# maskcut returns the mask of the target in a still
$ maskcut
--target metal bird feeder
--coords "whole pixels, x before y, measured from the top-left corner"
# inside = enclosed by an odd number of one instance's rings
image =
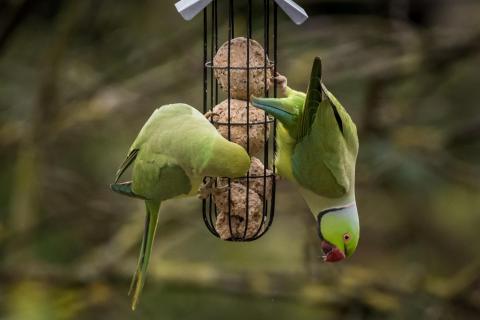
[[[211,118],[212,125],[226,129],[223,135],[231,141],[236,142],[231,133],[239,129],[246,132],[245,149],[251,154],[251,131],[258,130],[263,133],[262,145],[260,153],[263,160],[260,169],[251,167],[246,176],[232,179],[228,178],[205,178],[214,180],[215,189],[221,181],[224,185],[224,205],[220,209],[214,195],[210,194],[202,203],[203,219],[208,230],[215,236],[228,241],[253,241],[264,235],[272,225],[275,209],[275,167],[273,159],[275,152],[276,121],[263,113],[261,119],[252,119],[251,111],[255,108],[249,104],[249,98],[252,94],[251,83],[253,78],[257,83],[259,78],[264,82],[260,94],[266,97],[277,97],[277,85],[269,86],[271,75],[277,74],[278,58],[277,52],[278,44],[277,14],[279,6],[295,24],[302,24],[308,17],[304,10],[291,0],[263,0],[263,5],[259,2],[252,6],[252,0],[235,1],[231,0],[181,0],[175,6],[184,19],[189,20],[203,11],[203,109],[204,113],[212,112],[219,103],[219,96],[225,96],[226,120]],[[233,55],[232,41],[237,35],[245,38],[246,47],[244,65],[232,65]],[[246,86],[246,93],[244,99],[236,100],[232,96],[233,82],[232,77],[239,72],[247,76],[236,82]],[[262,65],[252,65],[251,56],[254,36],[262,44],[264,52]],[[232,118],[234,104],[238,105],[242,100],[242,111],[246,118],[242,122]],[[214,58],[219,51],[219,44],[227,41],[220,49],[226,52],[225,66],[214,62]],[[221,87],[217,76],[222,73],[227,78]],[[219,221],[223,221],[227,236],[219,231]],[[236,34],[242,28],[246,34]],[[258,206],[258,211],[251,210],[253,206]],[[237,195],[234,185],[241,191]],[[243,213],[238,213],[239,207]],[[252,191],[254,185],[256,193]]]

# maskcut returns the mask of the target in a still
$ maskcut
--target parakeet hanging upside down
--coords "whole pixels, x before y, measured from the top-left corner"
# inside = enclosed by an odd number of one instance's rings
[[[293,90],[287,86],[285,77],[281,76],[276,78],[280,83],[285,98],[252,98],[253,105],[273,116],[280,122],[278,126],[276,165],[279,175],[297,184],[301,193],[318,222],[319,234],[325,261],[332,262],[339,261],[353,254],[359,241],[359,221],[355,198],[355,165],[359,146],[356,127],[349,115],[333,94],[328,91],[321,79],[321,61],[318,57],[314,60],[307,94]]]
[[[132,280],[130,294],[133,289],[132,310],[136,307],[144,283],[158,220],[158,212],[162,201],[195,194],[202,183],[203,177],[237,177],[244,176],[250,167],[250,158],[245,150],[240,146],[227,140],[220,135],[212,124],[199,112],[191,106],[184,104],[172,104],[161,107],[154,112],[145,124],[130,148],[126,158],[116,173],[115,183],[110,186],[112,190],[128,196],[139,198],[145,200],[146,208],[146,221],[137,268]],[[121,175],[133,163],[132,182],[118,183]]]

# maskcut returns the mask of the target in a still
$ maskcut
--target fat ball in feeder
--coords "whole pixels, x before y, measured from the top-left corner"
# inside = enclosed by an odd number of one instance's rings
[[[263,149],[270,132],[269,122],[274,122],[268,118],[263,110],[254,107],[246,101],[231,99],[229,104],[227,99],[217,105],[210,111],[204,115],[209,118],[222,136],[233,142],[238,144],[247,150],[247,139],[248,141],[248,153],[252,155],[256,155]],[[247,104],[249,105],[248,110],[248,120],[247,117]],[[230,109],[230,120],[229,117],[229,107]],[[248,121],[248,130],[247,127],[247,119]]]
[[[213,67],[215,76],[220,86],[224,92],[228,93],[228,87],[230,84],[230,97],[234,99],[247,100],[250,98],[246,95],[263,96],[264,92],[270,88],[270,83],[269,79],[271,78],[273,65],[265,55],[265,50],[257,41],[243,37],[238,37],[230,40],[230,83],[228,83],[229,77],[228,66],[228,52],[229,48],[228,41],[223,44],[217,52],[213,60]],[[249,51],[248,58],[248,67],[247,64],[247,46]],[[247,82],[249,87],[247,91]]]
[[[263,0],[263,10],[255,10],[262,6],[253,6],[251,1],[246,1],[245,20],[237,19],[236,10],[239,2],[215,0],[182,0],[176,4],[178,12],[188,21],[199,13],[203,12],[203,112],[223,136],[245,148],[250,156],[256,155],[261,160],[252,158],[252,166],[247,176],[228,179],[224,177],[205,177],[220,190],[203,198],[202,207],[203,218],[206,226],[212,234],[225,240],[242,241],[253,241],[263,236],[272,224],[275,211],[275,165],[271,158],[276,152],[275,138],[276,134],[275,120],[256,109],[248,102],[252,96],[261,97],[276,97],[278,87],[271,83],[272,75],[276,74],[278,61],[278,12],[283,11],[297,24],[303,23],[308,16],[303,9],[291,0]],[[235,35],[235,31],[240,29],[235,25],[238,20],[246,23],[246,32],[242,35]],[[226,30],[226,39],[219,34],[219,30]],[[253,22],[260,21],[253,16],[263,19],[263,24]],[[226,16],[226,22],[221,16]],[[271,169],[266,167],[272,164]],[[251,38],[257,37],[257,41]]]
[[[215,222],[215,229],[222,240],[235,239],[249,239],[261,232],[262,226],[262,209],[263,201],[256,192],[237,182],[231,182],[229,188],[218,188],[214,193],[214,201],[218,211],[218,215]],[[248,222],[246,218],[247,207],[248,205]],[[246,199],[248,191],[248,204]]]
[[[243,184],[246,188],[247,184],[247,179],[248,181],[248,188],[256,193],[263,199],[268,199],[271,197],[273,181],[275,177],[272,170],[264,168],[263,164],[259,159],[255,157],[251,157],[251,163],[250,168],[248,174],[248,179],[245,177],[237,178],[230,180],[233,182]],[[220,188],[228,186],[228,178],[218,178],[218,187]]]

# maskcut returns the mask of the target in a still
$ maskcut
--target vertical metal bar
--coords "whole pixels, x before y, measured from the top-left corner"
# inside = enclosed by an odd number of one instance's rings
[[[234,4],[233,0],[230,0],[231,4],[230,2],[231,11],[228,12],[232,13],[230,15],[231,23],[231,27],[230,31],[231,33],[231,37],[233,40],[235,33],[235,25],[234,8]]]
[[[265,12],[264,23],[264,42],[265,58],[265,62],[267,62],[268,62],[268,58],[270,51],[270,0],[265,0],[264,8]],[[266,86],[265,88],[265,92],[268,96],[269,91]],[[267,67],[267,63],[265,65],[265,67]],[[266,82],[269,79],[265,79]],[[266,72],[267,68],[265,68]]]
[[[209,228],[214,235],[218,236],[218,232],[217,234],[215,227],[216,215],[216,207],[213,211],[212,209],[214,206],[214,202],[213,197],[210,193],[209,198],[209,210],[208,214],[209,222]],[[215,220],[214,218],[215,216]]]
[[[214,30],[213,30],[215,41],[215,54],[218,50],[218,17],[217,0],[214,0],[213,4],[214,12]],[[218,103],[218,81],[215,77],[215,105],[219,104]]]
[[[227,105],[228,109],[227,113],[228,117],[227,124],[228,136],[228,140],[231,140],[231,120],[230,118],[231,114],[230,110],[231,90],[231,42],[233,35],[234,30],[233,26],[234,18],[233,20],[234,13],[233,4],[233,0],[229,0],[229,7],[228,11],[229,15],[228,32],[228,43],[227,72],[228,79],[227,82]],[[231,238],[233,238],[231,218],[231,180],[232,179],[228,178],[228,213],[229,229]]]
[[[213,234],[217,236],[219,236],[218,233],[215,228],[215,224],[217,216],[217,211],[215,205],[212,194],[210,194],[209,197],[209,213],[210,229],[211,229]],[[218,186],[216,184],[217,178],[215,177],[210,179],[215,179],[214,186],[214,187]]]
[[[215,7],[216,6],[212,5],[211,16],[211,26],[210,30],[211,34],[210,47],[210,57],[209,61],[213,64],[214,50],[214,44],[215,40],[214,37],[216,36],[214,32],[214,25],[216,22],[217,17],[215,13]],[[209,217],[211,226],[210,227],[216,236],[219,236],[215,228],[215,224],[217,215],[217,212],[214,200],[211,193],[209,196]],[[212,110],[214,106],[213,99],[214,89],[213,84],[214,78],[214,69],[210,67],[210,103],[209,110]],[[215,188],[216,186],[216,177],[214,177],[215,181]]]
[[[206,65],[207,61],[207,56],[208,52],[207,50],[208,46],[207,41],[207,33],[208,29],[207,20],[207,10],[205,7],[203,18],[204,16],[203,29],[203,112],[205,113],[208,111],[207,106],[207,69]]]
[[[248,153],[250,149],[249,133],[250,135],[250,120],[249,115],[250,107],[249,109],[250,89],[250,43],[252,24],[252,17],[251,0],[248,0],[247,35],[247,41],[246,68],[247,66],[246,72],[247,80],[246,82],[247,86],[246,90],[247,94],[246,107],[247,112],[246,117],[246,122],[247,142],[246,144]],[[247,173],[246,180],[246,211],[245,226],[243,236],[244,241],[247,235],[248,225],[248,216],[250,204],[249,205],[250,177],[250,168]]]
[[[269,91],[267,87],[269,79],[268,78],[268,59],[270,43],[269,38],[270,12],[269,5],[271,0],[264,0],[264,52],[265,50],[264,59],[264,93],[265,97],[269,97]],[[268,117],[265,112],[264,119],[264,159],[263,182],[263,191],[264,199],[262,208],[263,218],[264,220],[267,215],[268,207],[268,202],[266,195],[266,185],[267,181],[266,176],[267,172],[266,171],[268,165],[269,157],[269,151],[267,139]]]
[[[229,0],[229,7],[228,11],[229,15],[228,28],[227,59],[227,99],[228,97],[227,104],[228,107],[227,112],[228,117],[227,122],[228,140],[231,140],[231,118],[230,120],[231,112],[231,83],[231,41],[233,37],[233,0]]]
[[[210,105],[208,102],[208,95],[210,89],[210,96],[212,93],[212,86],[208,87],[208,68],[205,64],[209,61],[208,50],[208,35],[209,29],[208,16],[208,12],[206,7],[204,10],[204,73],[203,77],[204,95],[203,99],[204,105],[204,113],[212,108],[211,99],[210,100]],[[218,234],[215,229],[215,220],[213,215],[215,211],[212,212],[212,208],[214,203],[212,195],[210,193],[208,200],[204,199],[202,203],[202,207],[205,225],[206,224],[209,230],[213,235],[218,236]],[[213,76],[210,70],[210,74],[211,80]],[[207,210],[207,203],[208,201],[208,213]],[[204,183],[207,181],[204,179]]]
[[[278,6],[275,2],[273,5],[273,52],[274,66],[273,74],[275,77],[278,69],[278,21],[277,17],[278,11]],[[274,174],[272,178],[272,187],[271,204],[270,219],[267,229],[272,225],[275,212],[275,208],[276,186],[276,170],[275,161],[273,161],[272,170]],[[277,129],[277,122],[274,118],[273,127],[273,155],[276,156],[277,147],[276,143]],[[274,97],[277,97],[278,92],[278,88],[276,82],[274,84]]]
[[[206,113],[207,111],[207,69],[206,65],[207,61],[207,10],[205,7],[203,14],[203,71],[203,112]],[[202,203],[202,212],[204,221],[206,226],[210,229],[210,225],[207,216],[206,208],[207,206],[207,200],[203,198]],[[203,179],[204,184],[205,183],[206,179]],[[211,205],[211,198],[210,203]]]
[[[278,23],[277,19],[278,7],[277,3],[274,3],[273,6],[273,51],[274,67],[273,65],[274,71],[273,69],[274,74],[272,75],[276,76],[276,73],[278,69],[278,32]],[[274,96],[276,99],[278,92],[278,87],[275,81],[274,86]]]
[[[218,17],[217,0],[213,0],[213,16],[214,24],[212,32],[214,34],[215,44],[214,42],[215,50],[215,55],[218,50]],[[218,81],[215,76],[215,84],[214,88],[211,88],[211,90],[215,90],[215,105],[219,104],[218,103]],[[213,207],[213,211],[215,216],[215,222],[218,215],[217,208],[215,202],[212,203],[212,195],[210,195],[211,201],[211,207]],[[215,189],[217,186],[217,180],[216,178],[214,185]],[[212,65],[213,63],[213,54],[212,56]],[[215,230],[215,228],[213,225],[213,229]],[[219,234],[215,231],[217,235]]]
[[[215,35],[214,30],[216,17],[215,16],[215,11],[214,3],[211,8],[211,33],[210,54],[210,58],[213,64],[213,58],[215,54],[214,49],[215,39]],[[214,106],[214,68],[210,68],[210,105],[209,110],[211,110]]]

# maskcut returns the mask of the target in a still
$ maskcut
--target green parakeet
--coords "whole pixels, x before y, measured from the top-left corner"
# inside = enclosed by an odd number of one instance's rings
[[[318,222],[319,235],[322,240],[321,245],[324,252],[324,260],[330,262],[339,261],[353,254],[359,241],[359,221],[355,198],[355,165],[359,146],[356,127],[349,115],[333,94],[328,91],[321,79],[321,62],[318,57],[314,60],[307,94],[293,90],[286,85],[286,77],[276,77],[283,82],[282,90],[286,98],[252,98],[253,105],[273,116],[280,122],[278,126],[276,164],[279,175],[295,183],[299,188],[301,193]]]
[[[195,194],[198,190],[205,176],[218,177],[237,177],[244,176],[250,167],[250,158],[247,153],[242,147],[223,138],[209,121],[199,112],[191,106],[184,104],[173,104],[163,106],[155,110],[143,127],[129,150],[126,158],[116,173],[115,183],[111,185],[111,189],[122,194],[143,199],[146,206],[146,221],[137,268],[132,280],[130,294],[133,290],[132,309],[136,307],[144,283],[156,230],[161,202],[167,200]],[[133,163],[132,181],[122,183],[118,182],[125,170]]]

